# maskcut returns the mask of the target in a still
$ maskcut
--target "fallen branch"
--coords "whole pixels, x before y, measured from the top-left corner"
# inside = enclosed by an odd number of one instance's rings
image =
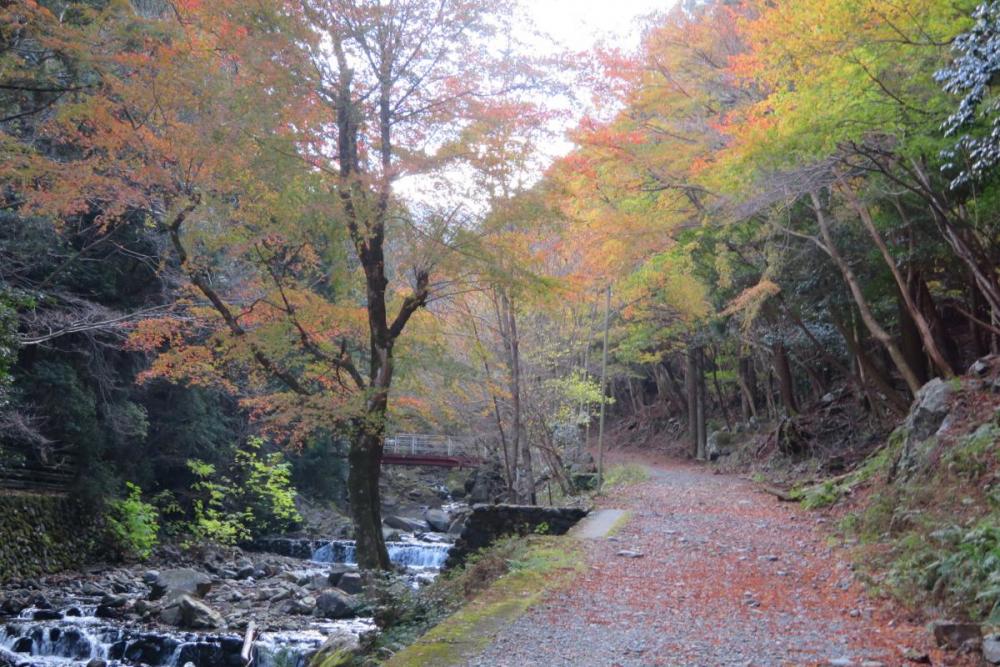
[[[800,496],[776,487],[763,484],[758,484],[757,486],[760,490],[776,497],[779,501],[786,502],[796,502],[802,499]]]
[[[242,663],[245,667],[249,667],[253,660],[253,655],[252,651],[256,633],[256,625],[254,621],[250,621],[247,627],[240,655]]]

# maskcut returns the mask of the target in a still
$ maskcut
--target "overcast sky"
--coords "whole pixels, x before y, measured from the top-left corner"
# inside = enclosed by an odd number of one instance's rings
[[[640,34],[634,23],[637,17],[656,11],[665,10],[673,4],[672,0],[524,0],[524,5],[532,15],[535,22],[541,30],[550,34],[572,50],[584,50],[601,41],[625,47],[633,47],[638,44]]]

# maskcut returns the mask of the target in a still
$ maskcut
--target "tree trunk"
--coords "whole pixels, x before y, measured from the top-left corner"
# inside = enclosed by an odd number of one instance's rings
[[[357,560],[360,569],[389,569],[391,565],[382,530],[379,482],[382,452],[384,441],[379,429],[359,432],[353,440],[348,456],[348,494],[355,535]],[[365,426],[384,423],[384,412],[381,418],[370,412],[373,421],[365,420]]]
[[[707,457],[706,453],[707,435],[706,410],[706,383],[704,379],[704,362],[705,358],[703,350],[699,347],[698,352],[698,362],[699,372],[697,378],[697,438],[696,459],[704,461]]]
[[[793,378],[786,349],[783,342],[779,340],[772,344],[772,350],[774,370],[778,379],[779,389],[783,404],[788,415],[792,416],[798,413],[798,407],[795,395]]]
[[[512,444],[515,450],[519,450],[521,466],[517,469],[516,488],[519,502],[536,504],[536,494],[530,442],[528,438],[524,437],[522,408],[519,343],[516,314],[513,301],[507,294],[501,291],[500,298],[506,320],[507,345],[509,368],[509,386],[511,394],[512,416]]]
[[[910,318],[918,331],[925,350],[940,373],[946,378],[954,377],[954,372],[939,348],[929,324],[912,296],[908,285],[877,228],[868,208],[862,204],[853,191],[845,184],[842,189],[848,201],[858,214],[864,226],[878,249],[891,272]],[[920,379],[915,371],[911,371],[916,379]],[[818,207],[818,198],[814,196],[814,202]],[[911,390],[916,393],[912,386]],[[917,383],[922,386],[922,382]]]
[[[688,414],[688,432],[692,456],[697,457],[699,444],[699,431],[698,390],[699,384],[697,377],[701,371],[697,360],[701,350],[690,343],[687,352],[686,383]]]
[[[741,389],[741,407],[744,421],[749,421],[751,417],[758,420],[755,370],[753,366],[752,360],[745,356],[741,356],[739,360],[739,365],[737,379]]]
[[[897,288],[897,306],[899,320],[900,340],[900,346],[904,356],[922,384],[929,379],[927,358],[917,325],[905,303],[904,299]]]
[[[884,374],[876,365],[864,349],[860,342],[845,323],[831,312],[831,321],[844,340],[848,350],[859,366],[859,373],[865,390],[870,385],[883,394],[896,413],[901,415],[906,413],[909,407],[907,402],[892,386]]]
[[[721,387],[718,377],[718,353],[714,345],[713,347],[712,370],[713,384],[719,405],[729,430],[733,431],[733,422],[724,396]]]
[[[890,334],[878,323],[863,293],[860,282],[848,263],[842,256],[833,241],[828,222],[818,195],[814,192],[810,194],[823,242],[816,244],[827,253],[841,272],[861,315],[863,321],[871,333],[886,349],[910,390],[911,395],[915,395],[922,385]]]

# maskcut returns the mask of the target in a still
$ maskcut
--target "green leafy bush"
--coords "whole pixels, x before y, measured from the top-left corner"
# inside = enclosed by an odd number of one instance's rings
[[[250,438],[245,448],[238,450],[235,455],[235,475],[237,482],[235,501],[242,506],[242,513],[247,517],[249,530],[254,534],[285,531],[299,525],[302,519],[295,506],[296,491],[292,483],[292,473],[291,466],[280,452],[262,455],[263,441],[259,438]]]
[[[259,535],[286,531],[300,524],[301,518],[295,506],[296,493],[291,480],[291,467],[280,452],[264,455],[262,451],[264,442],[259,438],[250,438],[244,447],[236,451],[228,474],[219,474],[214,465],[197,459],[187,460],[187,467],[197,480],[192,486],[191,519],[183,531],[190,536],[189,543],[209,542],[232,545]]]
[[[190,538],[186,543],[190,545],[207,542],[230,545],[249,538],[250,534],[246,526],[246,516],[227,510],[227,501],[232,490],[227,478],[214,479],[216,472],[215,465],[196,459],[187,460],[188,467],[198,480],[192,485],[192,491],[197,494],[192,503],[193,518],[186,528]]]
[[[157,510],[154,506],[142,500],[140,487],[132,483],[127,483],[128,495],[125,499],[110,501],[106,521],[117,548],[123,555],[147,559],[158,542],[159,527]]]

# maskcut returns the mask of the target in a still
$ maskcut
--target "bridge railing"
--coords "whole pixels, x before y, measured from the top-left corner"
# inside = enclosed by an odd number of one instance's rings
[[[399,456],[434,456],[445,457],[480,458],[482,454],[479,445],[473,438],[458,436],[423,434],[398,434],[385,437],[384,453]]]

